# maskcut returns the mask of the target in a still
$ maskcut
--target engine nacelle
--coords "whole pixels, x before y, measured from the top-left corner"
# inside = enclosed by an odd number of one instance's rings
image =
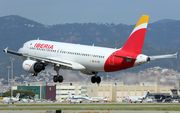
[[[96,74],[96,72],[90,71],[88,70],[85,70],[81,71],[83,74],[92,75]]]
[[[22,65],[22,66],[24,70],[25,71],[29,73],[37,73],[45,69],[45,68],[44,64],[41,63],[36,61],[30,60],[25,60]]]

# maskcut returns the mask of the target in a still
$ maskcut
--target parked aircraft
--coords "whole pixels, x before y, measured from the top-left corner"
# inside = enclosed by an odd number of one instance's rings
[[[21,99],[21,102],[25,103],[32,102],[36,102],[34,100],[30,99]]]
[[[1,102],[4,103],[8,103],[8,104],[12,102],[13,105],[15,101],[16,102],[20,100],[19,99],[20,94],[18,92],[15,98],[13,97],[4,97]]]
[[[78,96],[74,96],[70,93],[72,92],[68,92],[68,99],[67,97],[68,102],[73,103],[82,103],[82,101],[92,101],[92,98],[88,97]]]
[[[93,102],[100,102],[102,101],[107,102],[108,101],[106,97],[91,97]],[[87,97],[89,97],[87,93],[86,96]]]
[[[135,27],[131,33],[128,39],[122,48],[118,49],[109,48],[101,47],[89,46],[77,44],[64,43],[60,42],[49,41],[41,40],[32,40],[25,43],[18,51],[19,52],[12,51],[7,48],[2,51],[13,54],[18,56],[24,61],[22,65],[23,69],[27,72],[31,74],[36,77],[39,72],[45,69],[48,65],[53,67],[57,74],[53,78],[53,82],[63,82],[63,76],[58,74],[60,69],[66,69],[80,71],[85,74],[90,75],[95,75],[90,78],[92,83],[101,83],[101,77],[97,76],[98,72],[111,72],[123,70],[133,67],[138,66],[145,63],[150,62],[150,60],[160,59],[167,58],[177,58],[177,54],[162,55],[154,56],[149,56],[142,54],[141,55],[144,40],[147,27],[148,23],[149,17],[148,15],[142,15]]]
[[[126,98],[126,100],[127,100],[132,103],[133,101],[134,103],[138,102],[142,103],[144,99],[145,99],[149,96],[149,92],[148,90],[144,96],[129,96],[129,94]]]
[[[158,101],[162,101],[162,97],[158,99],[148,98],[147,97],[147,102],[150,103],[154,102],[155,101],[160,102]]]

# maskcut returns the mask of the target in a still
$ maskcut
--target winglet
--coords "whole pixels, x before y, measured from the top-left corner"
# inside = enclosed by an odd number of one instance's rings
[[[8,47],[4,49],[3,52],[7,53]]]
[[[177,58],[177,56],[178,52],[174,54],[174,57]]]

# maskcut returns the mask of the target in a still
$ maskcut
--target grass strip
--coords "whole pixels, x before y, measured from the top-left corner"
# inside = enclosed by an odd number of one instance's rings
[[[46,107],[30,108],[12,108],[7,107],[3,108],[0,108],[0,110],[136,110],[151,111],[180,111],[180,107],[108,107],[110,108],[104,107],[61,107],[63,108],[59,107],[60,108],[54,107]]]

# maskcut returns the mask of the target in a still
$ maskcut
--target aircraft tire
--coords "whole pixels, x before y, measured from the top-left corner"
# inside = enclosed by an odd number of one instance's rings
[[[63,82],[63,76],[60,75],[58,78],[58,80],[60,83]]]
[[[91,82],[94,83],[96,82],[96,80],[95,76],[92,76],[91,78]]]
[[[101,79],[98,75],[96,78],[96,82],[99,84],[101,81]]]
[[[36,77],[37,75],[37,73],[33,73],[35,74],[31,75]]]
[[[58,78],[56,75],[53,77],[53,81],[56,82],[57,82]]]

